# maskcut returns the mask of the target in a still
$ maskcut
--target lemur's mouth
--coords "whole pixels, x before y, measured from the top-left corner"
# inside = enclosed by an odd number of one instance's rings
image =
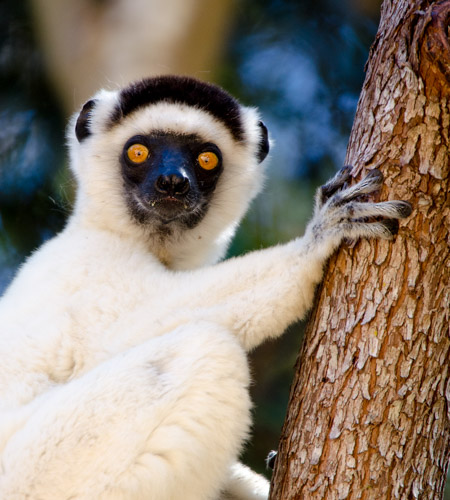
[[[188,212],[193,210],[197,204],[195,201],[187,199],[186,197],[178,197],[170,195],[156,198],[149,202],[150,208],[157,212],[157,213],[169,211],[174,212]]]
[[[162,222],[163,224],[167,224],[178,219],[190,211],[189,206],[184,200],[181,200],[173,196],[166,196],[150,202],[150,205]]]
[[[183,204],[183,208],[187,208],[187,206],[184,201],[174,196],[167,196],[161,198],[155,202],[152,203],[164,204],[166,203],[170,204],[174,203]]]
[[[158,218],[163,224],[168,224],[174,221],[188,217],[199,208],[199,201],[189,196],[166,195],[152,198],[147,202],[141,202],[141,207],[143,204],[148,212],[149,216]]]
[[[189,228],[195,227],[205,215],[207,207],[206,200],[202,197],[197,197],[192,193],[186,196],[170,195],[162,195],[151,196],[144,200],[138,193],[133,193],[129,204],[133,218],[142,224],[150,224],[153,222],[159,223],[165,226],[172,223],[181,225],[182,227]]]

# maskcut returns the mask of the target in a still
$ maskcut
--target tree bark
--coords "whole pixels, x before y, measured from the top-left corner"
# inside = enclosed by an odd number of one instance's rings
[[[413,215],[402,226],[394,242],[359,241],[353,247],[345,246],[331,259],[309,323],[297,366],[272,483],[271,499],[436,499],[442,497],[450,454],[449,234],[450,216],[449,191],[449,138],[450,56],[449,35],[450,1],[388,0],[383,3],[379,30],[371,50],[364,84],[348,148],[347,163],[354,165],[354,176],[358,177],[371,168],[379,168],[385,176],[385,185],[376,199],[402,199],[410,201],[414,208]]]

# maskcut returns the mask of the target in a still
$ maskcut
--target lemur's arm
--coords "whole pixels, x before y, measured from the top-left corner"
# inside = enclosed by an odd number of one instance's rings
[[[410,205],[403,201],[390,201],[375,203],[358,201],[358,197],[373,192],[381,186],[383,178],[379,170],[373,170],[355,186],[345,187],[350,175],[350,167],[343,167],[333,179],[317,190],[315,211],[303,237],[279,246],[251,253],[245,256],[226,261],[208,270],[208,276],[203,283],[207,287],[204,293],[209,294],[214,289],[215,305],[202,311],[202,317],[210,317],[235,332],[246,349],[250,349],[269,337],[278,336],[294,321],[304,316],[312,304],[315,287],[321,279],[324,264],[344,238],[355,239],[362,237],[391,239],[398,229],[398,219],[408,216],[411,211]]]

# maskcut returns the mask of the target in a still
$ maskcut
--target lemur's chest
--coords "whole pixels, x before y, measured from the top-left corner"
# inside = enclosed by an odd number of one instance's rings
[[[108,335],[108,330],[120,322],[133,329],[133,319],[138,313],[146,316],[148,323],[153,324],[161,314],[167,314],[167,305],[173,302],[169,299],[173,293],[163,273],[157,273],[150,267],[143,266],[139,269],[128,266],[126,262],[118,262],[114,268],[110,266],[108,270],[103,270],[101,264],[93,265],[76,287],[65,296],[64,312],[71,319],[71,328],[75,331],[78,338],[102,338]]]
[[[193,293],[192,280],[189,273],[174,273],[164,268],[143,262],[139,265],[131,264],[125,260],[114,264],[92,266],[84,275],[84,279],[70,295],[66,297],[65,313],[70,319],[67,334],[75,352],[80,350],[84,365],[76,372],[76,376],[98,364],[137,345],[170,332],[180,326],[193,321],[193,317],[203,319],[202,311],[214,302],[212,295],[214,291],[206,287],[203,294]]]

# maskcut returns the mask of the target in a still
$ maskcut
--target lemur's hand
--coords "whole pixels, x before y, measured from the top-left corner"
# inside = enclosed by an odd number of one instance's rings
[[[351,177],[350,172],[352,167],[345,166],[328,182],[316,191],[314,216],[308,227],[314,239],[318,241],[328,238],[338,243],[345,238],[356,239],[361,237],[391,239],[398,231],[398,219],[406,218],[411,214],[412,208],[407,201],[388,201],[376,203],[368,202],[358,199],[379,189],[383,181],[383,174],[376,169],[370,171],[364,179],[352,186],[348,187],[347,182]]]

